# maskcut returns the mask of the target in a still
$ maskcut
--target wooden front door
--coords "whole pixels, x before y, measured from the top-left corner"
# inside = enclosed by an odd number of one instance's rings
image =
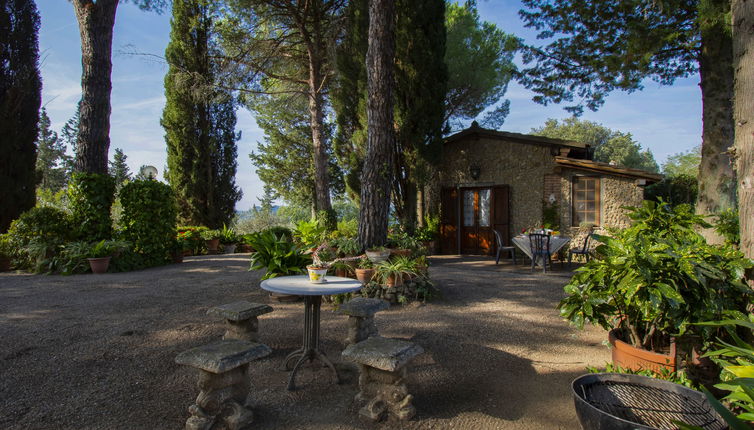
[[[441,193],[441,213],[440,250],[442,254],[458,254],[493,255],[496,251],[496,244],[493,228],[501,233],[504,245],[509,244],[510,232],[509,209],[509,186],[461,188],[444,188]]]

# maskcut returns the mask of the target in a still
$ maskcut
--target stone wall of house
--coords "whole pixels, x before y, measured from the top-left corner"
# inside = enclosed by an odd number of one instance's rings
[[[541,224],[543,198],[545,199],[543,183],[543,177],[553,172],[555,163],[549,147],[485,138],[475,140],[456,141],[445,145],[442,162],[438,169],[438,179],[427,193],[428,199],[439,201],[439,189],[443,187],[465,187],[505,185],[510,186],[510,201],[511,233],[515,235],[525,228]],[[479,166],[481,176],[476,180],[472,179],[469,170],[470,166]]]
[[[626,215],[626,211],[620,208],[624,206],[640,206],[643,199],[643,188],[636,184],[636,179],[605,175],[600,175],[601,220],[598,232],[607,227],[624,228],[630,225],[631,220]],[[572,226],[571,199],[572,193],[573,175],[584,174],[580,171],[569,169],[563,169],[561,173],[561,226],[568,227],[572,235],[576,234],[579,226]]]

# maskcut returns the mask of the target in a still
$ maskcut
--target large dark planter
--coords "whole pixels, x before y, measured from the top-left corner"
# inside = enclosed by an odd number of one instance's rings
[[[0,256],[0,272],[10,271],[12,267],[11,262],[11,258],[7,257]]]
[[[634,430],[677,429],[672,421],[679,421],[710,430],[722,430],[728,428],[724,421],[708,402],[704,394],[674,383],[644,376],[627,374],[602,373],[581,375],[572,382],[572,393],[578,418],[583,430]]]
[[[634,347],[634,346],[619,339],[617,329],[614,329],[609,332],[609,341],[611,345],[612,358],[613,364],[618,365],[624,369],[639,370],[645,369],[659,372],[662,368],[671,371],[676,371],[676,349],[675,342],[671,342],[669,354],[663,354]]]
[[[209,253],[217,253],[220,242],[220,240],[218,239],[211,239],[205,241],[207,248]]]

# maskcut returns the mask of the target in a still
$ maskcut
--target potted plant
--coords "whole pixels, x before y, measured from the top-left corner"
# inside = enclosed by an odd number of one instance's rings
[[[355,269],[355,273],[356,279],[360,281],[363,284],[368,284],[372,280],[375,271],[371,260],[366,257],[362,257],[359,261],[357,266]]]
[[[327,261],[327,259],[332,257],[332,252],[327,243],[328,242],[324,242],[318,246],[312,254],[312,264],[308,265],[307,268],[310,280],[313,283],[322,283],[326,282],[326,275],[331,266],[336,263],[359,259],[361,257],[347,257],[337,258]]]
[[[176,239],[171,247],[171,254],[172,262],[177,264],[178,263],[182,263],[186,251],[189,250],[189,246],[188,242],[180,239]]]
[[[220,244],[221,232],[218,230],[206,230],[201,233],[202,240],[204,239],[207,247],[208,253],[213,254],[217,253]]]
[[[415,249],[417,250],[423,247],[421,243],[417,238],[412,236],[404,232],[390,238],[391,252],[391,256],[402,256],[407,257],[411,255]]]
[[[429,216],[425,218],[425,225],[417,230],[416,235],[416,239],[421,243],[424,248],[426,253],[430,255],[433,254],[436,247],[436,242],[439,232],[439,217],[433,217]]]
[[[107,240],[103,240],[92,244],[87,255],[87,260],[93,273],[98,274],[106,273],[113,255],[121,252],[128,246],[127,243],[121,241]]]
[[[416,263],[408,257],[400,256],[389,260],[385,261],[377,265],[375,274],[379,282],[389,288],[400,286],[402,285],[404,280],[410,276],[416,275]]]
[[[0,272],[3,272],[11,270],[12,247],[10,241],[9,234],[2,234],[0,237]]]
[[[251,256],[250,270],[265,270],[262,280],[273,278],[279,276],[300,275],[311,261],[311,256],[306,254],[300,246],[292,242],[289,236],[278,234],[271,230],[267,230],[249,238],[252,246],[255,250]],[[280,301],[296,301],[299,296],[293,295],[270,293],[270,296]]]
[[[374,264],[378,264],[385,261],[389,258],[391,252],[390,249],[380,246],[382,247],[376,247],[367,249],[365,253],[368,259]]]
[[[232,228],[228,228],[224,223],[222,230],[220,230],[220,242],[224,247],[224,254],[232,254],[235,252],[236,244],[238,240],[238,236]]]
[[[629,228],[614,232],[614,237],[594,235],[602,244],[595,249],[596,257],[579,270],[564,288],[567,295],[558,305],[561,315],[579,327],[588,322],[609,330],[614,364],[633,369],[657,369],[665,367],[675,370],[674,340],[693,337],[702,345],[710,343],[717,335],[711,328],[693,325],[705,321],[720,320],[725,311],[744,311],[753,294],[743,280],[743,274],[753,263],[730,245],[710,246],[694,228],[709,226],[702,217],[695,215],[689,205],[680,205],[673,208],[668,204],[645,201],[641,208],[626,208],[633,223]]]

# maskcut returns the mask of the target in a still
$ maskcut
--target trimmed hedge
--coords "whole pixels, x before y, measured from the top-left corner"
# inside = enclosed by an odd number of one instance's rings
[[[124,210],[121,217],[122,237],[133,244],[135,253],[141,256],[143,265],[147,267],[164,264],[170,261],[170,256],[174,249],[176,240],[176,224],[177,212],[174,194],[170,186],[154,180],[135,180],[124,185],[118,194]]]
[[[114,201],[115,185],[114,179],[109,175],[80,172],[73,174],[68,186],[69,205],[73,222],[76,228],[76,236],[82,240],[91,241],[109,240],[112,236],[112,231],[111,207]]]

